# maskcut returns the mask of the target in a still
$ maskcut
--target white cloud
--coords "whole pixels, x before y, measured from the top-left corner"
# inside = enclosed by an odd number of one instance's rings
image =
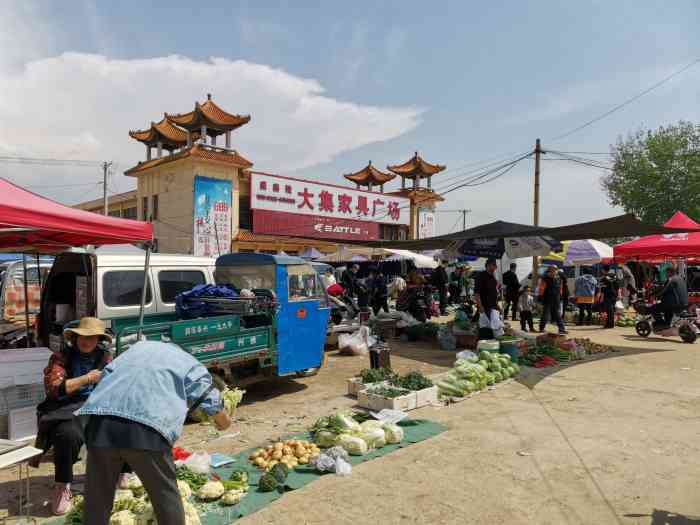
[[[326,94],[319,81],[299,77],[265,65],[221,58],[199,62],[179,55],[146,59],[118,60],[99,55],[67,52],[57,56],[29,61],[22,70],[0,70],[0,122],[0,152],[38,157],[112,159],[118,162],[120,172],[144,158],[144,147],[127,137],[128,130],[148,128],[150,121],[159,121],[165,112],[184,112],[192,109],[196,100],[202,101],[209,92],[219,105],[230,112],[253,115],[251,122],[233,133],[233,145],[259,169],[287,172],[329,161],[342,152],[371,143],[392,139],[415,128],[419,122],[420,109],[408,107],[376,107],[337,100]],[[76,182],[95,179],[96,174],[74,169]],[[6,166],[0,165],[0,173],[7,172]]]

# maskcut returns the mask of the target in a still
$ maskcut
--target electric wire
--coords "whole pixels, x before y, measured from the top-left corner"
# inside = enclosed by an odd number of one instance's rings
[[[653,91],[667,82],[691,68],[700,63],[700,57],[690,62],[680,69],[675,71],[649,87],[615,106],[596,117],[566,132],[549,139],[550,142],[560,140],[573,134],[601,120],[627,106],[640,98]]]

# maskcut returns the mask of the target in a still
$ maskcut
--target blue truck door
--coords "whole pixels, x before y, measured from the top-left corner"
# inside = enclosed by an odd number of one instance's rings
[[[289,301],[289,289],[287,267],[277,266],[277,292],[280,303],[280,310],[277,317],[277,359],[278,375],[285,375],[320,366],[323,356],[329,312],[328,308],[320,308],[320,299]]]

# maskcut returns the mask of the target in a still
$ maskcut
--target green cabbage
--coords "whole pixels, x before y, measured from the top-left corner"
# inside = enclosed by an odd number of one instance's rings
[[[383,429],[385,434],[385,439],[386,443],[390,444],[394,444],[399,443],[403,440],[404,436],[404,432],[402,428],[395,424],[390,424],[388,423],[383,425]]]
[[[361,431],[358,435],[367,445],[367,447],[369,450],[381,448],[386,445],[385,431],[379,426],[365,431]]]
[[[503,376],[500,371],[495,371],[497,372],[493,372],[494,378],[495,378],[495,382],[498,383],[504,380]]]
[[[329,448],[336,445],[337,440],[338,436],[334,433],[329,431],[320,431],[315,434],[314,440],[317,445],[322,448]]]
[[[365,455],[368,451],[368,446],[366,442],[362,439],[358,437],[347,434],[341,434],[338,438],[337,444],[345,450],[351,455]]]

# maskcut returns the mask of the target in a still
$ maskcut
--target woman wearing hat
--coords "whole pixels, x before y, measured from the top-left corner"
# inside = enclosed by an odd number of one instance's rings
[[[79,458],[79,453],[84,441],[82,430],[75,419],[73,413],[82,406],[101,378],[101,370],[113,359],[105,344],[112,340],[105,330],[105,323],[97,318],[87,317],[81,319],[78,326],[64,330],[65,345],[61,351],[53,353],[44,372],[44,384],[46,392],[46,400],[37,407],[38,421],[38,431],[36,446],[45,452],[53,447],[53,459],[55,470],[55,486],[52,502],[52,511],[57,515],[65,514],[69,510],[71,495],[70,485],[73,480],[73,466]]]

